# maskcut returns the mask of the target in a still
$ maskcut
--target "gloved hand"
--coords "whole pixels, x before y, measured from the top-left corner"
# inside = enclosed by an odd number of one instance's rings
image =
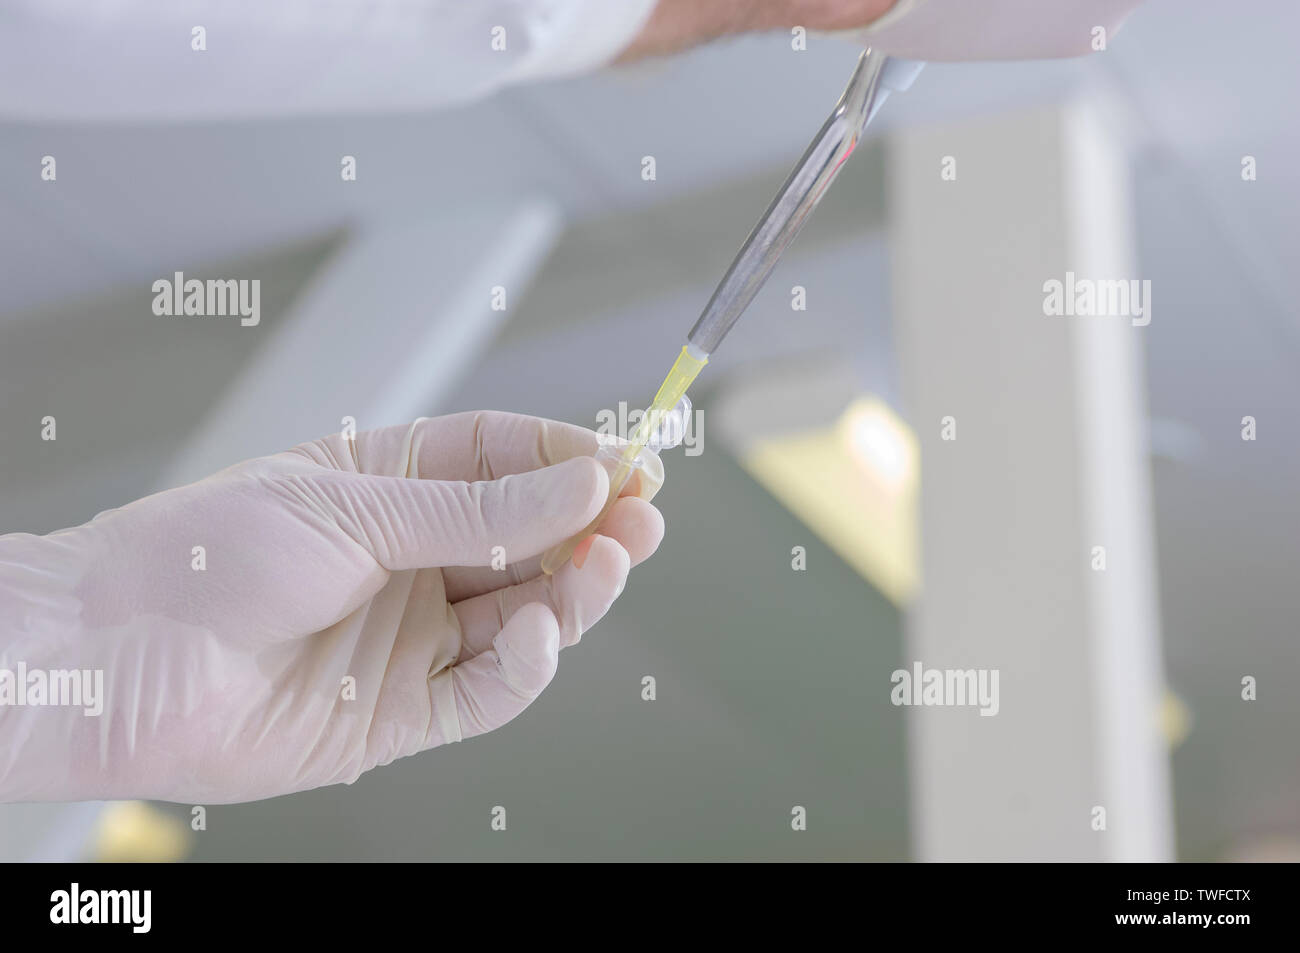
[[[338,435],[234,466],[199,482],[145,498],[44,538],[21,533],[0,537],[0,677],[26,663],[28,705],[0,704],[0,800],[156,798],[197,804],[252,800],[354,779],[376,765],[498,728],[521,712],[554,677],[559,647],[572,644],[609,609],[631,566],[650,556],[663,536],[662,518],[648,502],[662,482],[662,466],[653,454],[589,542],[553,577],[539,575],[539,554],[580,530],[600,511],[608,491],[608,475],[592,458],[599,438],[582,428],[524,416],[487,412],[452,415],[344,438]],[[31,705],[31,673],[37,670],[103,670],[102,714],[92,717],[80,707]]]

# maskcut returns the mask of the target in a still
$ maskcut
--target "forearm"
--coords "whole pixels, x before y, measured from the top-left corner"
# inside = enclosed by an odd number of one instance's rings
[[[650,56],[669,54],[728,35],[790,28],[796,26],[819,30],[851,29],[865,26],[887,13],[897,0],[706,0],[659,0],[658,5],[638,36],[618,59],[623,62]]]

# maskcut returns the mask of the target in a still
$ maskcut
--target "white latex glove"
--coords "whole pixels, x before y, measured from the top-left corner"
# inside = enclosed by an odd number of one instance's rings
[[[652,554],[663,535],[662,519],[648,501],[663,480],[657,457],[632,482],[591,541],[554,577],[539,576],[539,554],[583,528],[599,512],[608,491],[608,475],[592,458],[598,437],[586,429],[530,417],[487,412],[454,415],[342,438],[337,435],[237,465],[196,483],[151,496],[49,536],[0,536],[0,670],[102,669],[105,701],[97,718],[76,707],[0,705],[0,799],[9,800],[152,798],[197,803],[242,802],[354,779],[376,765],[498,728],[520,713],[553,678],[560,646],[572,644],[610,608],[631,566]],[[193,569],[200,545],[207,568]]]

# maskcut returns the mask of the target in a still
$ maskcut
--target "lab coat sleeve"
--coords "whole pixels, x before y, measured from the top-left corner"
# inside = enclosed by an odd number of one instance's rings
[[[889,12],[867,28],[849,33],[853,39],[894,56],[924,61],[1015,60],[1080,56],[1099,51],[1142,0],[897,0]]]
[[[470,100],[512,83],[573,74],[601,66],[616,57],[640,31],[657,0],[98,0],[0,0],[0,117],[27,119],[184,119],[418,110]]]

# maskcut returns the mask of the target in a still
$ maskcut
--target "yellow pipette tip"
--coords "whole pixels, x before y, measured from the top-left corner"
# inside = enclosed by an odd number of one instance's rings
[[[631,436],[622,458],[630,464],[647,444],[651,433],[665,415],[674,409],[707,362],[707,356],[700,358],[695,357],[688,346],[683,346],[678,356],[656,394],[654,399]]]
[[[610,475],[610,488],[606,504],[596,518],[578,534],[546,552],[541,560],[541,569],[548,575],[552,574],[568,561],[576,545],[594,532],[617,499],[635,464],[636,459],[647,444],[654,429],[665,416],[674,409],[708,361],[707,355],[696,357],[689,346],[684,346],[660,387],[651,405],[641,419],[623,450],[616,468]]]
[[[706,364],[708,360],[707,356],[700,358],[695,357],[688,346],[683,346],[677,358],[656,395],[651,409],[671,409],[684,394]]]

